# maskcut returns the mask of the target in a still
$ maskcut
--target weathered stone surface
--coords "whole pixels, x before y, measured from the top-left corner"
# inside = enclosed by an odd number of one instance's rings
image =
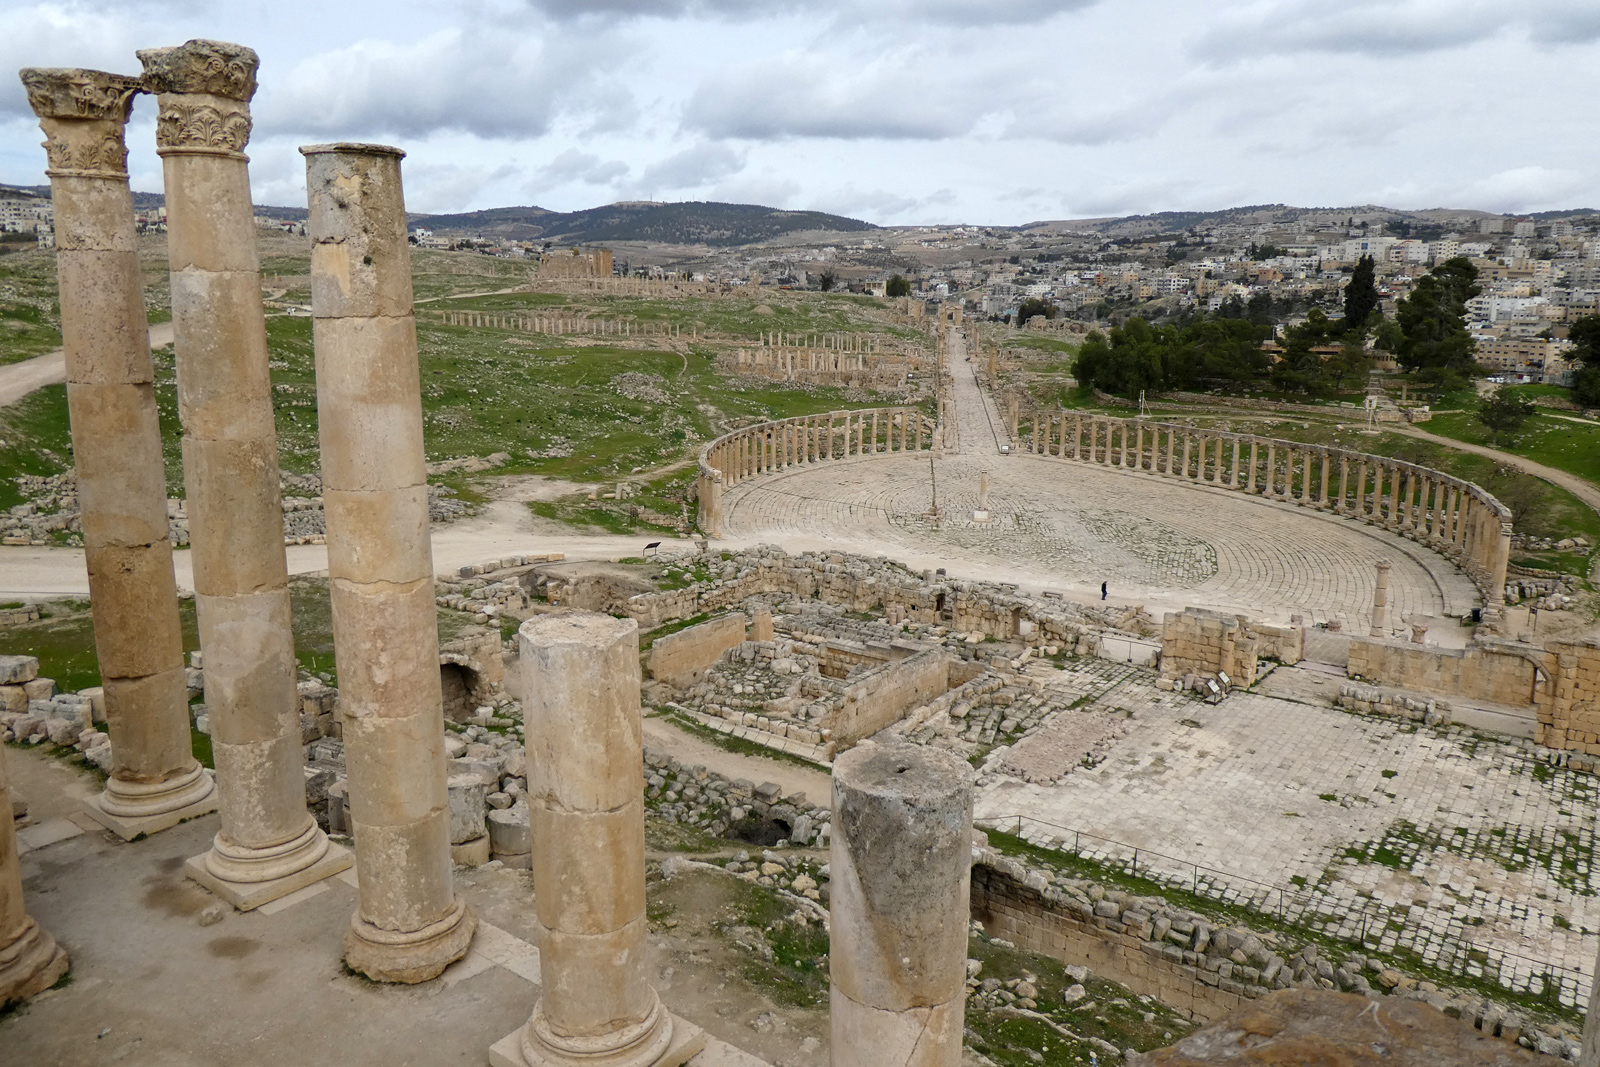
[[[11,686],[20,686],[33,680],[38,676],[39,663],[36,657],[23,655],[0,655],[0,685]]]
[[[1328,991],[1291,989],[1270,994],[1170,1047],[1128,1059],[1130,1067],[1213,1067],[1219,1065],[1250,1067],[1412,1067],[1511,1067],[1541,1063],[1540,1058],[1508,1041],[1492,1037],[1421,1002],[1390,999],[1374,1001],[1358,995]]]

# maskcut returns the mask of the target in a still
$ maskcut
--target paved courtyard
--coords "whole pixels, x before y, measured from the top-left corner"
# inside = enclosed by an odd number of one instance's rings
[[[827,542],[852,550],[903,558],[937,558],[958,576],[1009,568],[1029,586],[1094,591],[1105,580],[1117,599],[1229,609],[1268,619],[1303,613],[1310,622],[1336,619],[1365,633],[1377,560],[1392,559],[1391,600],[1397,616],[1460,614],[1480,602],[1470,581],[1441,555],[1365,524],[1229,491],[1188,485],[1147,474],[1096,467],[1050,457],[957,455],[932,458],[927,453],[862,457],[753,480],[730,490],[725,499],[725,528],[730,541]],[[984,469],[991,471],[988,523],[973,522]],[[938,524],[922,519],[936,496],[946,518]]]
[[[1154,688],[1154,675],[1122,665],[1090,661],[1062,673],[1034,667],[1037,676],[1095,698],[1087,706],[1059,714],[1112,717],[1131,710],[1094,767],[1074,769],[1059,786],[1038,786],[995,775],[980,790],[976,817],[1050,847],[1066,847],[1126,867],[1135,857],[1140,874],[1286,917],[1376,949],[1409,949],[1447,972],[1480,975],[1535,993],[1552,981],[1565,1005],[1584,1004],[1596,955],[1600,913],[1591,861],[1600,787],[1594,778],[1532,761],[1515,746],[1485,739],[1459,727],[1431,728],[1355,715],[1285,697],[1243,694],[1215,707]]]

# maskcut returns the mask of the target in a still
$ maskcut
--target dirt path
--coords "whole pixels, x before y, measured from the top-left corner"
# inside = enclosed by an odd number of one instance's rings
[[[64,355],[60,348],[28,360],[0,367],[0,407],[8,406],[43,387],[64,382],[66,378]],[[149,329],[149,342],[152,348],[165,347],[173,342],[173,324],[168,322],[152,325]]]
[[[802,791],[812,803],[827,807],[831,802],[831,777],[820,770],[811,770],[793,763],[727,751],[663,718],[647,718],[643,725],[646,745],[687,765],[702,765],[711,771],[731,779],[746,779],[758,785],[770,781],[778,784],[787,795]]]
[[[1600,487],[1588,480],[1516,455],[1488,447],[1470,444],[1401,424],[1384,427],[1404,434],[1433,442],[1451,448],[1487,457],[1548,481],[1568,490],[1596,511],[1600,513]]]

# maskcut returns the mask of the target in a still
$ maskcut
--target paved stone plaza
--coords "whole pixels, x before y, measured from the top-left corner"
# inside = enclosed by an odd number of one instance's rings
[[[726,532],[733,541],[828,539],[899,557],[908,553],[948,558],[952,573],[963,574],[962,564],[1010,565],[1035,586],[1092,588],[1108,581],[1118,599],[1197,604],[1268,617],[1302,614],[1310,621],[1340,620],[1348,627],[1365,627],[1378,559],[1394,560],[1390,595],[1395,617],[1459,614],[1479,603],[1473,584],[1442,557],[1412,542],[1356,522],[1221,490],[1198,488],[1146,474],[1113,470],[1039,456],[896,455],[832,463],[747,482],[726,493]],[[988,523],[975,522],[981,470],[991,471]],[[923,518],[933,499],[935,485],[945,518],[937,523]]]
[[[1032,841],[1128,866],[1137,848],[1139,873],[1222,900],[1248,904],[1376,949],[1409,949],[1448,972],[1489,976],[1523,990],[1558,980],[1562,1004],[1583,1004],[1595,955],[1600,908],[1590,866],[1600,789],[1593,777],[1538,763],[1515,745],[1495,742],[1458,727],[1434,728],[1355,715],[1281,696],[1242,694],[1215,706],[1154,688],[1155,674],[1112,663],[1085,662],[1062,673],[1034,667],[1046,684],[1071,687],[1092,701],[1060,715],[1117,716],[1132,711],[1095,766],[1076,769],[1058,786],[1034,786],[1011,777],[987,777],[975,803],[978,819],[1003,829],[1021,828]],[[1281,669],[1272,688],[1289,693],[1309,687],[1309,672]]]

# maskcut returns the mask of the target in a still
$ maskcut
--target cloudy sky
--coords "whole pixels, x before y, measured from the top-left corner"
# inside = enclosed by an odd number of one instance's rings
[[[568,211],[623,199],[714,199],[826,210],[882,223],[965,222],[997,223],[1276,202],[1310,206],[1467,207],[1511,212],[1600,205],[1600,2],[1592,0],[773,0],[0,0],[0,66],[83,66],[137,73],[134,49],[211,36],[252,45],[262,58],[250,155],[258,203],[304,204],[301,144],[332,140],[386,141],[407,149],[408,207],[435,213],[525,203]],[[0,183],[45,182],[38,132],[15,77],[0,81]],[[151,100],[140,100],[130,132],[134,188],[160,190]]]

